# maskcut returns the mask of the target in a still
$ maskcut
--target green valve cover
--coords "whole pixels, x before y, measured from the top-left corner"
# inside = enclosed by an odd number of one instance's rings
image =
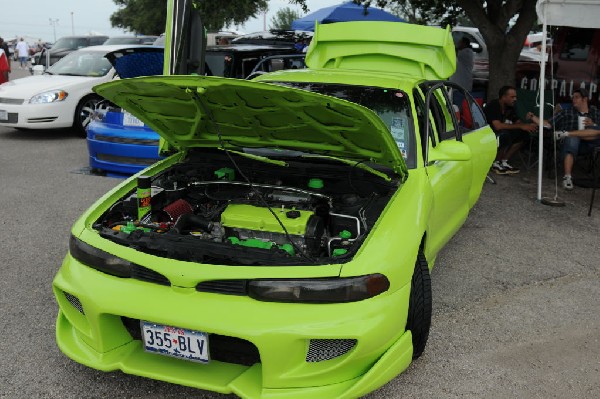
[[[276,219],[271,213],[268,208],[258,207],[250,205],[240,204],[227,205],[227,207],[221,216],[221,222],[224,227],[237,228],[258,231],[262,231],[278,233],[283,233],[283,230]],[[275,208],[272,208],[286,228],[289,234],[294,235],[304,235],[309,218],[314,214],[310,211]]]

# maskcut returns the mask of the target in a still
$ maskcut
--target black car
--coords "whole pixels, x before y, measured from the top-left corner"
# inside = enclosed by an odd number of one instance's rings
[[[294,50],[288,46],[266,45],[242,44],[233,44],[231,45],[224,45],[208,46],[205,56],[206,70],[206,75],[219,76],[243,79],[249,76],[260,61],[266,57],[278,55],[294,54]]]
[[[138,36],[119,36],[111,37],[101,44],[107,45],[122,44],[143,44],[152,45],[159,36],[136,35]]]
[[[68,54],[78,49],[90,46],[103,44],[108,38],[108,36],[100,35],[88,35],[84,36],[66,36],[59,39],[54,43],[50,49],[44,49],[40,52],[36,53],[32,58],[32,65],[43,65],[45,70],[49,66],[53,65],[54,63]]]

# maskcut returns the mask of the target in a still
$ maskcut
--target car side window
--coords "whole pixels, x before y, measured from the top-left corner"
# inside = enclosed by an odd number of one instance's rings
[[[451,139],[455,139],[457,135],[457,127],[452,116],[453,113],[456,113],[451,103],[447,94],[447,88],[443,86],[433,90],[430,105],[430,109],[433,116],[434,123],[437,131],[437,140],[440,141]]]
[[[483,104],[483,98],[474,99],[470,93],[460,86],[448,83],[448,89],[454,101],[458,101],[458,103],[453,105],[453,110],[456,116],[456,120],[458,124],[461,134],[468,134],[468,132],[479,129],[487,124],[485,116],[481,108]]]

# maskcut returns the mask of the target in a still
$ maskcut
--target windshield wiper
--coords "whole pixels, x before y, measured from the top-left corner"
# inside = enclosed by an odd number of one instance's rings
[[[60,73],[60,75],[65,76],[88,76],[86,75],[72,73]]]

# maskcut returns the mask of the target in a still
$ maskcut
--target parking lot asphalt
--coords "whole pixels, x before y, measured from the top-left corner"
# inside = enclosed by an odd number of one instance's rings
[[[485,183],[481,197],[463,227],[441,252],[432,273],[433,295],[433,318],[427,349],[405,372],[365,398],[600,398],[600,240],[600,197],[590,217],[586,216],[591,190],[577,187],[571,192],[557,191],[565,207],[552,207],[540,204],[536,199],[537,169],[512,176],[495,176],[497,184]],[[54,332],[57,309],[51,289],[51,282],[66,252],[70,227],[77,217],[100,196],[121,181],[114,178],[86,175],[87,151],[85,141],[68,131],[26,132],[0,127],[0,252],[3,262],[0,272],[0,354],[0,398],[231,398],[235,396],[201,391],[115,372],[105,373],[87,368],[68,359],[56,347]],[[544,196],[554,197],[554,180],[543,177]],[[13,66],[13,78],[20,73]]]

